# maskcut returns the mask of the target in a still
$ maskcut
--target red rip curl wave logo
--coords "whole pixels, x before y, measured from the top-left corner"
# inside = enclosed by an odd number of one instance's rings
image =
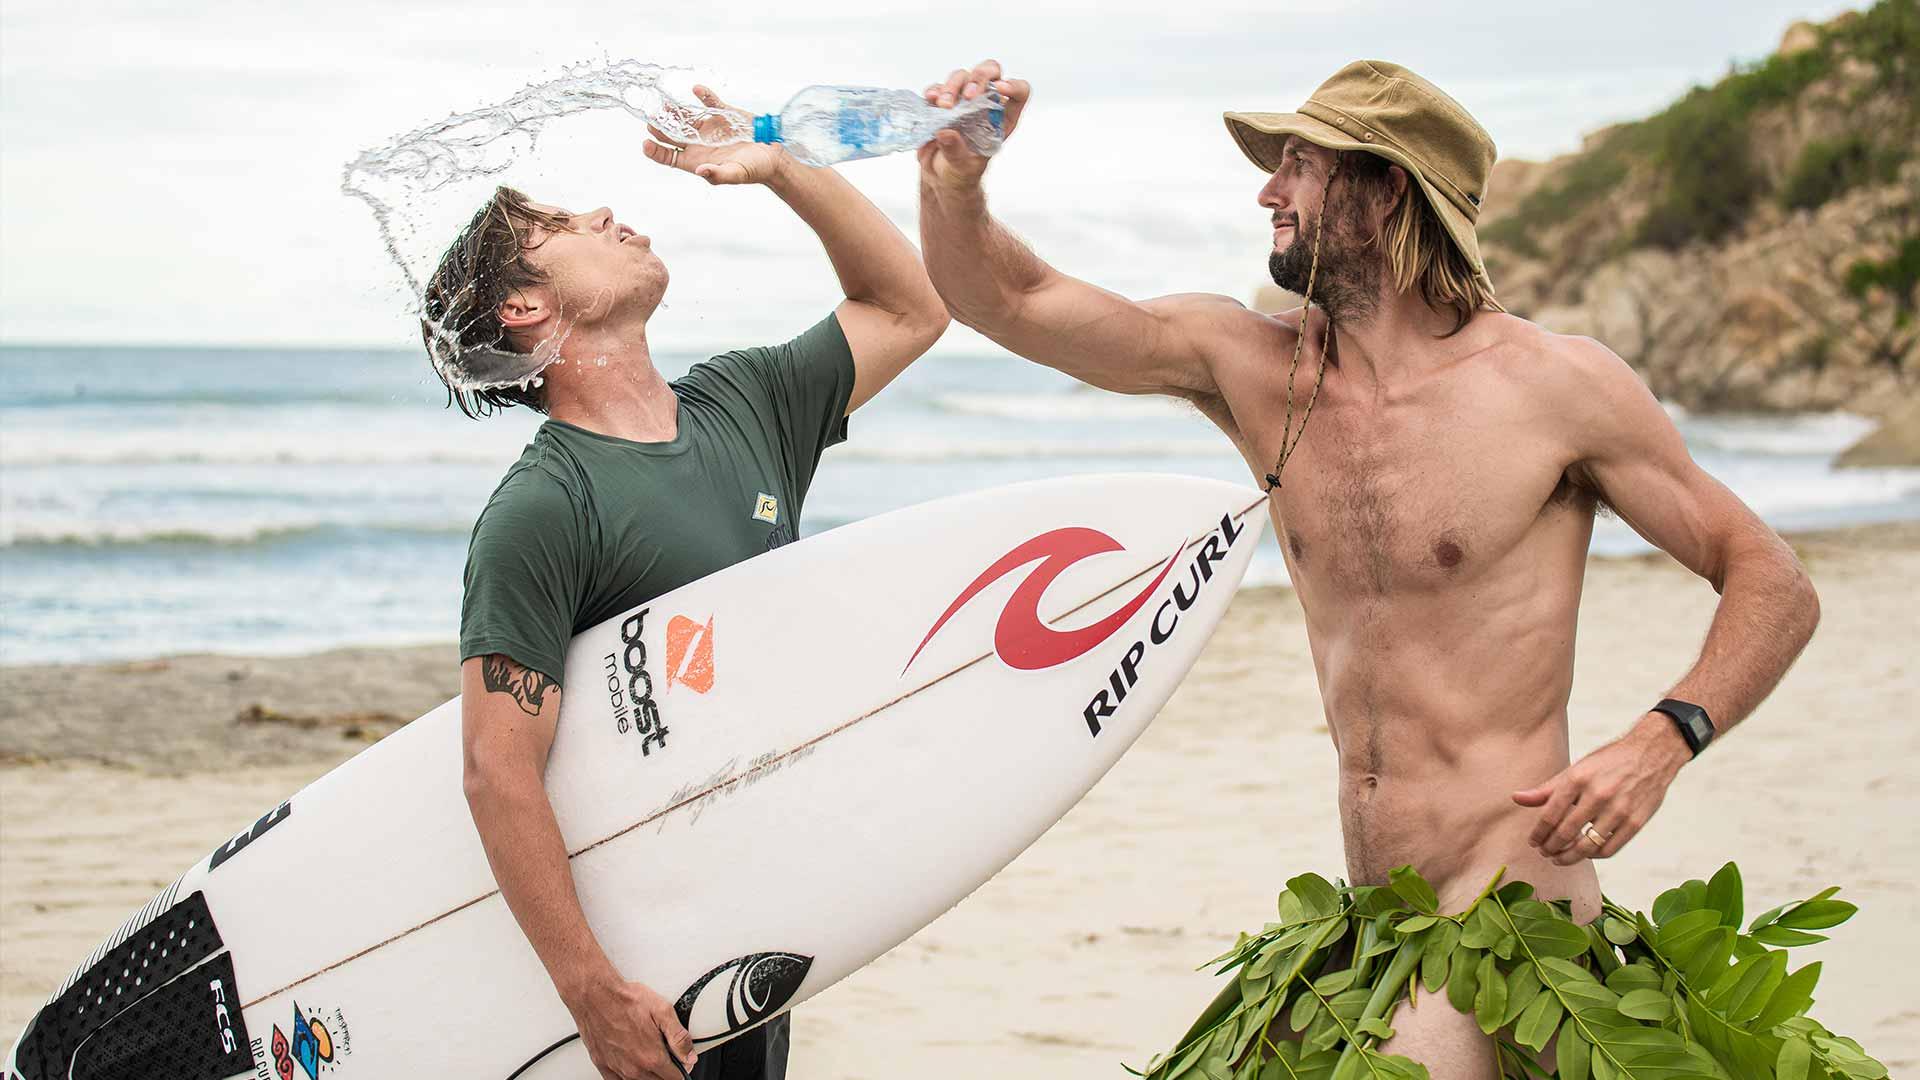
[[[1103,532],[1084,527],[1065,527],[1048,532],[1021,543],[979,574],[937,619],[901,671],[903,675],[942,627],[975,596],[1004,576],[1028,564],[1040,562],[1012,593],[995,626],[994,650],[1008,667],[1031,671],[1055,667],[1084,655],[1114,635],[1146,602],[1168,576],[1185,544],[1178,547],[1153,580],[1118,610],[1091,625],[1071,630],[1055,630],[1044,623],[1039,614],[1039,604],[1048,587],[1071,566],[1091,556],[1125,550],[1121,544]]]

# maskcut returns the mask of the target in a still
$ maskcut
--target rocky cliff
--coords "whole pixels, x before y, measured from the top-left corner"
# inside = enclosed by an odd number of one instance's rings
[[[1662,398],[1696,409],[1849,409],[1885,417],[1920,387],[1920,10],[1920,0],[1885,0],[1822,26],[1793,25],[1775,55],[1694,91],[1653,117],[1595,132],[1578,152],[1546,163],[1501,162],[1480,228],[1499,296],[1510,309],[1561,332],[1592,334],[1629,360]]]
[[[1662,398],[1695,409],[1789,410],[1843,408],[1887,418],[1920,392],[1920,41],[1920,0],[1884,0],[1823,25],[1795,24],[1771,58],[1735,68],[1714,86],[1697,88],[1655,116],[1592,133],[1578,152],[1548,162],[1500,161],[1479,230],[1499,296],[1509,309],[1558,331],[1594,335],[1633,364]],[[1255,304],[1279,305],[1277,290],[1263,289]]]

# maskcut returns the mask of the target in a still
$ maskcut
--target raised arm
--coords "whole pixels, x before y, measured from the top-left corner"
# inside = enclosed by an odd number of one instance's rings
[[[696,174],[714,185],[762,183],[780,197],[819,237],[847,298],[835,312],[854,359],[855,379],[847,411],[867,402],[937,341],[950,320],[913,246],[881,211],[833,169],[806,166],[778,147],[761,144],[678,147],[656,129],[645,150],[656,162]],[[695,87],[695,93],[710,107],[727,108],[708,87]]]
[[[592,1062],[608,1080],[671,1080],[684,1075],[667,1055],[668,1046],[686,1069],[695,1064],[693,1045],[669,1001],[645,985],[625,980],[603,951],[587,923],[574,886],[566,848],[542,779],[559,715],[561,691],[547,675],[524,667],[502,654],[468,658],[462,666],[462,712],[465,790],[470,810],[501,893],[574,1018]]]
[[[1566,368],[1561,408],[1575,441],[1572,475],[1597,492],[1638,533],[1707,581],[1721,597],[1698,658],[1666,696],[1702,706],[1721,734],[1744,720],[1771,692],[1811,638],[1820,613],[1812,582],[1789,546],[1743,502],[1693,461],[1675,425],[1634,372],[1608,349],[1588,339],[1567,338],[1551,361]],[[1602,858],[1617,852],[1648,821],[1691,752],[1668,715],[1649,711],[1621,738],[1581,760],[1542,787],[1515,795],[1523,804],[1547,807],[1533,839],[1546,853],[1567,864],[1587,855],[1578,830],[1588,820],[1608,839],[1598,852]]]
[[[956,132],[946,131],[919,151],[921,244],[930,277],[952,316],[1013,352],[1103,388],[1126,393],[1166,393],[1189,398],[1216,395],[1210,360],[1236,331],[1259,317],[1232,299],[1217,295],[1183,294],[1137,302],[1056,271],[988,212],[982,181],[989,160],[973,151]],[[1026,81],[1003,79],[999,63],[988,60],[969,71],[959,70],[926,90],[927,100],[947,107],[995,88],[1004,101],[1003,131],[1010,137],[1031,93]]]

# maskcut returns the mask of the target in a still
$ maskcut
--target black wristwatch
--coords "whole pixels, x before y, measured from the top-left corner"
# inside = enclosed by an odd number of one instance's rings
[[[1696,704],[1669,698],[1661,701],[1649,710],[1662,713],[1670,717],[1695,757],[1710,743],[1716,734],[1716,730],[1705,709]]]

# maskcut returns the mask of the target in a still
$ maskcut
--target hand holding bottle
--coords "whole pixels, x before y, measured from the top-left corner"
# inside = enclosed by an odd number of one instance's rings
[[[671,119],[673,127],[690,132],[691,138],[679,139],[667,134],[656,121],[647,124],[652,137],[642,147],[649,158],[657,163],[694,174],[714,185],[765,183],[773,179],[792,159],[776,145],[738,140],[740,131],[751,133],[755,120],[750,114],[725,104],[712,89],[698,84],[692,90],[706,108],[701,110],[682,109]],[[677,108],[670,101],[667,108]]]
[[[1001,138],[1010,137],[1030,96],[1031,86],[1024,80],[1005,78],[999,61],[988,59],[969,69],[956,69],[942,82],[930,84],[922,94],[927,102],[940,108],[957,108],[990,92],[998,95],[1002,109]],[[955,131],[945,128],[920,149],[918,156],[922,169],[935,183],[949,187],[977,184],[991,158],[980,153]]]

